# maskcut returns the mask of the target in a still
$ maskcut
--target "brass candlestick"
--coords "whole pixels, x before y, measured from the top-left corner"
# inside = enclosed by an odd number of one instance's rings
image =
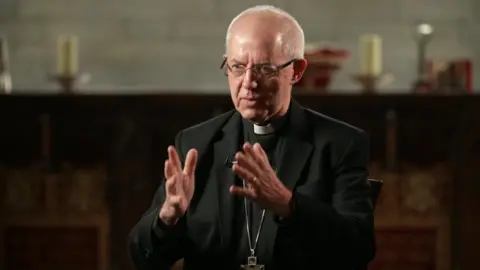
[[[382,74],[378,75],[368,74],[360,74],[362,73],[354,75],[353,74],[352,78],[356,83],[360,84],[362,89],[362,93],[367,94],[372,94],[377,92],[378,88],[379,87],[384,86],[392,82],[394,77],[390,74]]]
[[[63,94],[72,94],[74,93],[77,86],[82,84],[86,84],[90,79],[90,75],[86,73],[83,73],[78,75],[72,74],[74,75],[62,74],[54,74],[49,76],[49,79],[56,82],[59,86]]]

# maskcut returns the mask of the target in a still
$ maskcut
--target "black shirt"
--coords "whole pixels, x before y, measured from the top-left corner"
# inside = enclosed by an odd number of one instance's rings
[[[275,171],[282,147],[281,130],[287,125],[287,114],[270,123],[274,128],[274,132],[267,134],[255,134],[253,123],[247,120],[243,119],[243,142],[249,142],[252,144],[259,143],[267,154],[269,158],[270,164]],[[235,206],[234,234],[233,238],[240,242],[235,244],[238,248],[237,253],[237,260],[242,264],[247,264],[247,259],[250,255],[250,251],[245,219],[245,202],[243,198],[236,198]],[[250,228],[250,234],[252,247],[255,246],[255,241],[260,223],[262,214],[262,209],[257,205],[247,199],[247,209]],[[257,258],[259,264],[267,264],[271,258],[265,258],[262,253],[262,249],[260,242],[255,249]],[[243,186],[243,181],[237,177],[235,185],[239,186]],[[260,239],[264,233],[265,228],[262,227],[260,234]]]

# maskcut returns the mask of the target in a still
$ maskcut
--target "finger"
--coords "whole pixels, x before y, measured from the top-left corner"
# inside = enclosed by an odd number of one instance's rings
[[[190,149],[187,154],[185,162],[185,166],[183,171],[189,178],[193,178],[197,162],[198,156],[196,149]]]
[[[258,187],[259,186],[259,182],[257,178],[247,169],[238,164],[234,164],[232,167],[232,171],[249,184],[250,184],[254,187]]]
[[[256,195],[253,189],[251,189],[240,187],[233,185],[230,188],[230,192],[234,195],[245,197],[249,199],[254,200],[256,199]]]
[[[260,167],[267,170],[271,168],[270,161],[269,163],[268,157],[266,153],[258,142],[251,147],[252,155],[256,157],[256,161],[257,160]]]
[[[245,155],[252,158],[258,161],[260,161],[259,158],[260,156],[254,150],[253,145],[249,144],[250,143],[245,143],[242,148],[243,148]]]
[[[182,180],[183,182],[181,184],[182,187],[181,194],[187,198],[187,195],[190,195],[190,191],[194,190],[195,183],[194,182],[194,177],[191,177],[185,174],[182,174]]]
[[[168,198],[170,199],[169,200],[168,202],[171,206],[176,207],[180,206],[182,198],[180,197],[182,196],[172,196]]]
[[[252,147],[252,151],[254,152],[257,157],[268,160],[268,157],[266,153],[262,147],[259,143],[255,143]]]
[[[166,193],[169,195],[173,195],[177,193],[175,179],[176,181],[176,177],[174,175],[173,177],[167,178],[166,181]]]
[[[182,165],[178,154],[175,148],[176,147],[170,146],[168,148],[169,159],[174,168],[177,173],[181,173],[182,171]]]
[[[262,175],[262,171],[258,165],[257,166],[257,161],[241,152],[238,152],[235,157],[238,165],[240,165],[247,170],[252,174],[255,176],[259,176]]]
[[[165,179],[167,179],[171,178],[174,174],[175,173],[170,161],[166,159],[164,169],[164,173]]]
[[[246,144],[244,144],[243,149],[244,151],[247,155],[247,157],[251,157],[255,162],[255,165],[261,170],[267,170],[270,166],[270,164],[268,160],[268,157],[264,156],[264,152],[259,143],[255,143],[254,145]]]
[[[182,175],[177,173],[176,172],[176,171],[170,160],[167,160],[166,165],[166,179],[171,179],[172,184],[175,191],[171,194],[175,194],[179,195],[183,193],[183,188],[180,182],[182,178],[181,179]],[[171,190],[170,190],[171,192],[173,191]]]

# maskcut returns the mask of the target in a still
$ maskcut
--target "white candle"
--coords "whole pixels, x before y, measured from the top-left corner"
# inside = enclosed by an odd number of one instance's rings
[[[59,75],[64,76],[74,76],[78,71],[78,39],[76,36],[68,35],[63,35],[58,37],[58,46],[57,50],[58,55],[57,71]]]
[[[12,85],[11,76],[9,72],[9,65],[8,61],[9,56],[7,38],[5,37],[1,37],[0,35],[0,93],[7,93],[7,94],[11,93],[12,89]]]
[[[0,73],[3,72],[8,71],[8,58],[9,56],[7,39],[8,38],[0,36]]]
[[[382,40],[380,36],[372,34],[362,35],[360,38],[360,53],[361,71],[363,75],[376,76],[380,75],[382,72]]]

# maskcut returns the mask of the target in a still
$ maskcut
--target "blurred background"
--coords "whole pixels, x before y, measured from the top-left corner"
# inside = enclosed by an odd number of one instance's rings
[[[166,149],[179,130],[232,109],[225,76],[219,68],[222,60],[226,30],[233,17],[244,9],[257,4],[271,4],[284,9],[297,18],[305,32],[309,66],[302,81],[294,87],[294,96],[303,105],[367,130],[371,138],[371,177],[383,180],[384,184],[376,207],[377,255],[369,269],[440,270],[479,270],[480,238],[480,107],[479,87],[480,33],[480,2],[475,0],[340,0],[262,1],[200,0],[191,1],[115,0],[0,0],[0,269],[11,270],[35,269],[46,270],[68,269],[133,270],[127,251],[127,233],[147,208],[162,176]]]

